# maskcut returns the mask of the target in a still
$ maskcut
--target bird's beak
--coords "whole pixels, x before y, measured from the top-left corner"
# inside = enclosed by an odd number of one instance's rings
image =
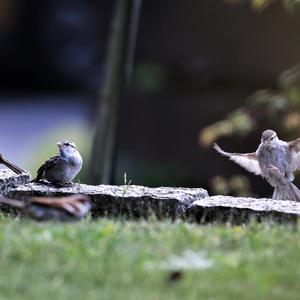
[[[63,144],[61,143],[63,142],[57,142],[58,149],[59,148],[61,148]]]

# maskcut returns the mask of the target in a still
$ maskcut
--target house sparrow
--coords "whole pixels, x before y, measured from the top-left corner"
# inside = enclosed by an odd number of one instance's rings
[[[18,209],[22,211],[23,214],[33,219],[40,221],[54,220],[63,221],[73,221],[81,219],[87,215],[91,208],[91,203],[89,199],[86,195],[78,194],[69,196],[56,198],[52,197],[36,197],[30,198],[26,201],[22,202],[17,200],[0,197],[0,204],[5,204]]]
[[[76,147],[76,145],[72,142],[66,141],[62,141],[57,143],[59,150],[59,155],[52,157],[45,162],[38,170],[36,179],[32,180],[35,182],[39,182],[41,179],[45,179],[55,185],[60,186],[71,184],[74,177],[78,174],[81,169],[82,165],[82,158]]]
[[[1,155],[3,154],[0,154],[0,164],[2,164],[6,166],[10,169],[17,174],[21,174],[27,172],[23,170],[17,166],[10,162]]]
[[[261,142],[256,151],[252,153],[229,153],[224,151],[216,144],[214,144],[214,149],[221,154],[227,157],[244,168],[248,171],[265,178],[274,188],[273,199],[284,200],[289,200],[300,201],[300,191],[292,182],[294,179],[294,171],[300,168],[300,138],[289,142],[282,141],[277,136],[276,132],[272,130],[267,130],[262,133]]]

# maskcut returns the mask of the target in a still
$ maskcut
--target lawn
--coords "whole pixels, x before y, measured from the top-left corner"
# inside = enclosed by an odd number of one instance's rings
[[[0,223],[0,299],[158,299],[299,299],[300,291],[300,225],[284,225],[265,223],[259,224],[255,223],[245,226],[210,225],[202,226],[180,222],[173,223],[156,221],[130,222],[101,219],[97,221],[86,220],[80,223],[72,224],[46,223],[41,224],[26,220],[14,220],[1,216]]]

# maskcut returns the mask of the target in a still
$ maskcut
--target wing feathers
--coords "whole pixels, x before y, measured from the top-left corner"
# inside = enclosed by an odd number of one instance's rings
[[[248,171],[253,173],[257,175],[261,175],[261,170],[255,153],[232,153],[226,152],[221,149],[218,144],[215,143],[213,147],[216,151],[225,156],[247,170]]]
[[[291,150],[292,154],[292,158],[293,170],[297,170],[296,169],[300,170],[300,138],[297,139],[292,141],[288,143],[289,149]]]
[[[288,144],[290,149],[295,151],[296,152],[300,152],[300,138],[297,139],[292,141],[291,140]]]
[[[59,158],[59,156],[54,156],[50,158],[38,169],[37,174],[36,180],[35,178],[34,181],[37,182],[41,179],[42,179],[44,171],[49,168],[51,168],[54,164],[55,166],[55,164]]]

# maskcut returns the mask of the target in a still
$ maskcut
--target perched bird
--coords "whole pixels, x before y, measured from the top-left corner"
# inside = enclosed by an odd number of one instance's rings
[[[81,169],[82,165],[82,158],[76,147],[76,145],[72,142],[66,141],[62,141],[57,143],[59,150],[59,155],[52,157],[45,162],[38,170],[36,179],[32,180],[35,182],[39,182],[41,179],[45,179],[55,185],[60,186],[71,184],[74,177],[78,174]]]
[[[274,188],[273,199],[284,200],[289,200],[300,201],[300,190],[291,182],[295,179],[293,172],[300,169],[300,138],[289,142],[283,141],[278,138],[276,132],[272,130],[266,130],[262,133],[261,142],[256,151],[252,153],[229,153],[224,151],[216,144],[214,144],[214,149],[221,154],[227,157],[244,168],[248,171],[265,178]]]
[[[34,197],[30,198],[26,201],[20,201],[12,199],[8,199],[0,196],[0,204],[5,204],[18,209],[21,210],[24,215],[36,220],[41,221],[53,220],[62,221],[73,221],[81,219],[87,215],[91,208],[91,203],[89,199],[86,195],[78,194],[69,196],[56,198],[52,197]]]
[[[17,174],[21,174],[27,172],[23,170],[3,157],[1,153],[0,154],[0,164],[2,164],[6,166],[10,169]]]

